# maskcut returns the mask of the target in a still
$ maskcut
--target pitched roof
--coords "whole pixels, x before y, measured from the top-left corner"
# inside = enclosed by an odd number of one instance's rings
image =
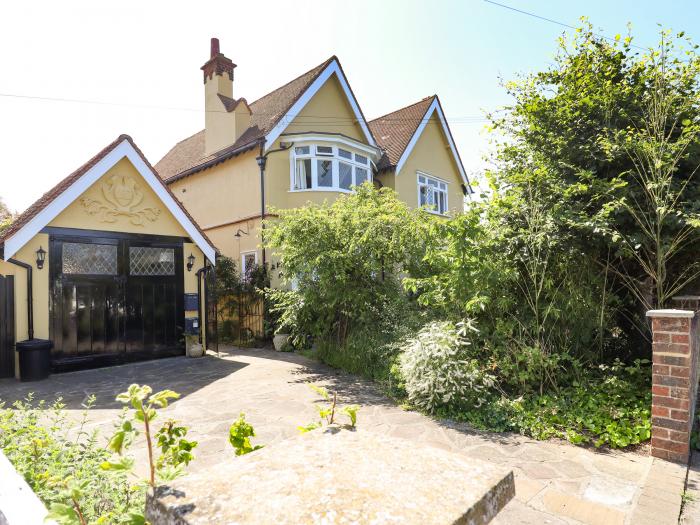
[[[156,169],[163,179],[171,182],[187,174],[191,169],[222,161],[255,147],[277,124],[280,120],[328,65],[338,58],[332,56],[321,64],[248,105],[252,113],[249,128],[242,134],[234,144],[205,157],[204,129],[176,144],[156,165]]]
[[[127,141],[147,167],[156,175],[155,179],[167,192],[177,206],[192,224],[197,231],[213,250],[217,249],[187,210],[157,174],[157,172],[129,135],[122,134],[114,141],[104,148],[88,161],[66,177],[44,194],[15,219],[8,229],[0,235],[0,245],[3,245],[14,236],[57,199],[82,177],[122,143]]]
[[[370,128],[379,146],[386,152],[376,165],[380,171],[386,170],[396,166],[436,96],[430,96],[415,103],[382,116],[368,122]]]

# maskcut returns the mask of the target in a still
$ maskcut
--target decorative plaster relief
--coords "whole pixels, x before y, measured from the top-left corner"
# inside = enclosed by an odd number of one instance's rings
[[[79,200],[88,214],[98,216],[99,222],[113,223],[117,221],[119,217],[127,217],[133,225],[143,226],[146,221],[154,222],[162,211],[158,208],[141,206],[145,194],[134,179],[128,175],[116,174],[101,184],[101,192],[104,200],[98,200],[84,197]]]

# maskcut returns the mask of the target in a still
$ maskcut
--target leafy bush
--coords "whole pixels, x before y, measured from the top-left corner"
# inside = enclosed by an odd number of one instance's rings
[[[468,323],[453,324],[449,322],[431,322],[421,329],[415,338],[408,341],[399,357],[399,369],[409,401],[419,408],[433,413],[440,407],[458,409],[467,406],[481,405],[486,391],[494,385],[493,377],[481,369],[479,362],[470,355],[469,347],[471,343],[466,337],[477,331]]]
[[[611,366],[601,365],[583,372],[581,379],[557,391],[541,395],[522,396],[513,400],[503,397],[492,396],[484,406],[477,410],[467,410],[459,412],[441,410],[440,415],[466,421],[478,428],[499,431],[515,431],[538,439],[561,438],[576,444],[592,444],[597,447],[605,445],[615,448],[638,444],[649,439],[651,431],[651,407],[650,368],[648,362],[637,360],[634,365],[626,366],[617,361]]]
[[[110,458],[110,452],[99,444],[99,433],[95,430],[88,433],[85,429],[88,411],[94,405],[94,397],[89,397],[81,420],[76,422],[67,417],[64,404],[59,400],[50,405],[42,401],[34,403],[31,394],[25,401],[15,402],[10,409],[0,403],[0,447],[18,472],[42,501],[51,511],[52,517],[61,523],[81,523],[79,514],[85,523],[143,523],[142,519],[145,502],[145,487],[130,482],[126,471],[105,471],[100,466]]]
[[[271,291],[270,295],[280,316],[280,330],[291,334],[294,342],[298,344],[308,339],[334,339],[337,345],[342,345],[352,330],[373,325],[387,304],[403,293],[399,277],[403,273],[410,273],[420,266],[426,244],[425,226],[433,219],[424,211],[411,209],[388,188],[377,190],[367,183],[356,189],[356,193],[339,196],[332,204],[314,205],[288,210],[278,210],[279,218],[267,222],[264,243],[280,258],[283,280],[289,286],[296,282],[296,290]]]

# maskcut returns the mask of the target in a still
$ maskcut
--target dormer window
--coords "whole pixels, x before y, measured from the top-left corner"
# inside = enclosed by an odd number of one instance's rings
[[[294,147],[292,153],[291,191],[317,190],[322,191],[352,191],[352,187],[358,186],[367,181],[371,181],[371,164],[368,155],[353,151],[350,146],[320,145],[309,144]]]

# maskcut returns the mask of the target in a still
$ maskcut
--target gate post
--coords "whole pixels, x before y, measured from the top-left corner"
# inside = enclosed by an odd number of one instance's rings
[[[651,452],[652,456],[676,462],[687,463],[690,452],[690,437],[693,425],[697,392],[698,320],[695,311],[666,309],[648,311],[646,315],[652,319],[652,423]]]

